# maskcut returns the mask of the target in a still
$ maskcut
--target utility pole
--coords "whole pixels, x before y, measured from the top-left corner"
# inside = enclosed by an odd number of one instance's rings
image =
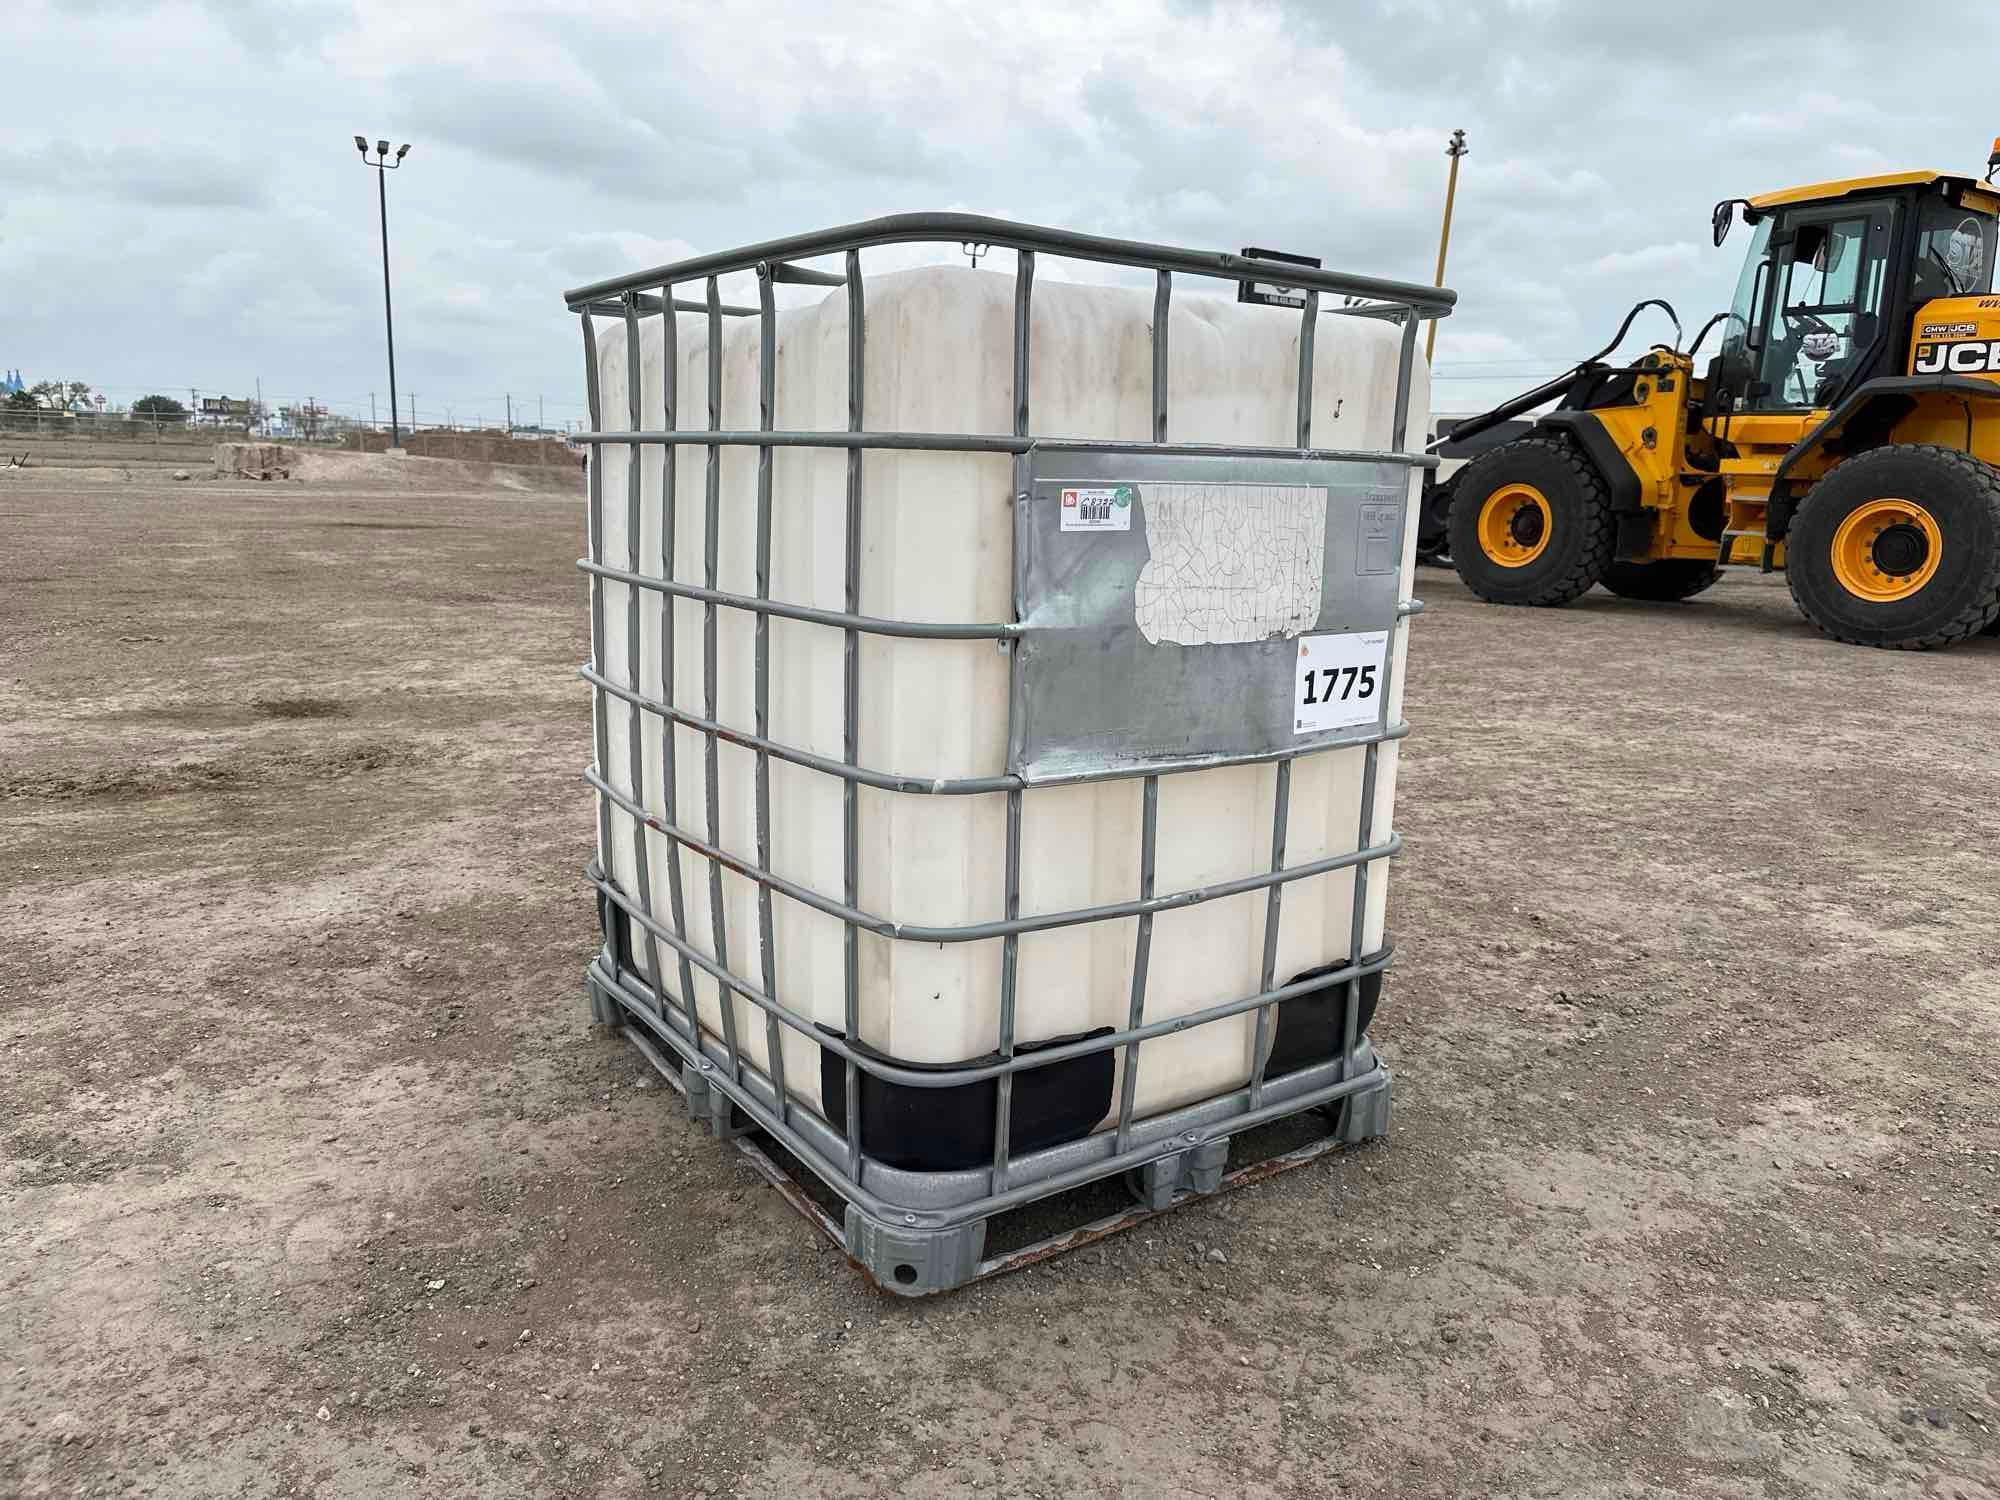
[[[511,411],[511,393],[506,393],[506,425],[508,434],[511,436],[513,431],[513,421]]]
[[[544,400],[543,396],[538,394],[538,415],[537,426],[538,432],[545,430],[545,423]]]
[[[371,429],[376,428],[378,424],[377,420],[376,399],[375,393],[371,390],[370,395],[371,418],[370,425]]]
[[[417,417],[416,395],[412,392],[410,411],[410,428],[413,433],[418,429]]]
[[[368,143],[364,137],[358,134],[353,138],[365,164],[377,170],[381,236],[386,336],[389,378],[389,392],[392,416],[391,450],[400,450],[402,445],[397,415],[398,405],[396,398],[389,252],[386,224],[386,171],[400,168],[411,147],[408,143],[402,145],[392,160],[389,155],[389,140],[377,140],[374,160],[370,158]]]
[[[1464,129],[1454,129],[1447,147],[1450,164],[1434,284],[1441,288],[1444,284],[1444,277],[1460,159],[1469,152]],[[1426,350],[1427,365],[1431,360],[1434,350],[1438,319],[1433,318],[1427,331]]]

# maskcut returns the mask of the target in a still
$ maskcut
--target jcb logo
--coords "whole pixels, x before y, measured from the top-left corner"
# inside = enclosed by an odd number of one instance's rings
[[[2000,372],[2000,340],[1975,340],[1950,342],[1918,343],[1912,371],[1917,374]]]

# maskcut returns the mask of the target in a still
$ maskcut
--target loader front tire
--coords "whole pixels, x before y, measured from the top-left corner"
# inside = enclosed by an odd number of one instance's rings
[[[1613,562],[1607,569],[1602,581],[1607,590],[1621,597],[1644,601],[1669,602],[1685,600],[1710,588],[1720,578],[1720,569],[1707,561],[1685,559],[1667,559],[1648,563]]]
[[[1823,633],[1842,642],[1893,649],[1932,649],[1949,646],[1985,630],[2000,618],[2000,470],[1960,450],[1908,443],[1868,451],[1839,464],[1808,492],[1786,536],[1786,573],[1792,597],[1806,618]]]
[[[1574,601],[1602,579],[1613,558],[1614,527],[1606,481],[1576,446],[1559,435],[1532,435],[1494,449],[1476,459],[1455,477],[1450,516],[1450,552],[1453,565],[1471,592],[1491,603],[1555,607]]]

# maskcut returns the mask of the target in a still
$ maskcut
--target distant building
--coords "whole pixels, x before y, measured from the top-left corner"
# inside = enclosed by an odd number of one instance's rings
[[[269,435],[281,437],[313,439],[330,430],[329,413],[325,405],[311,401],[278,407],[275,422],[268,424]]]
[[[205,396],[200,400],[200,415],[204,418],[216,421],[227,419],[247,419],[251,414],[251,401],[246,398],[236,398]]]
[[[11,395],[25,390],[26,386],[20,371],[16,369],[0,377],[0,395]]]

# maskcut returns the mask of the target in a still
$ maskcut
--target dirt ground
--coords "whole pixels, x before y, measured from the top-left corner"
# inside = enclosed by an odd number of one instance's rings
[[[564,496],[209,483],[95,486],[44,476],[0,488],[0,1495],[1615,1496],[1993,1495],[2000,1484],[2000,798],[1994,794],[2000,639],[1929,657],[1829,645],[1794,616],[1781,581],[1738,576],[1685,607],[1592,598],[1564,613],[1491,610],[1429,571],[1413,649],[1392,917],[1400,948],[1375,1034],[1398,1079],[1392,1136],[1023,1274],[916,1305],[877,1295],[726,1147],[700,1136],[628,1045],[586,1025],[579,976],[594,946],[587,720],[580,505]]]

